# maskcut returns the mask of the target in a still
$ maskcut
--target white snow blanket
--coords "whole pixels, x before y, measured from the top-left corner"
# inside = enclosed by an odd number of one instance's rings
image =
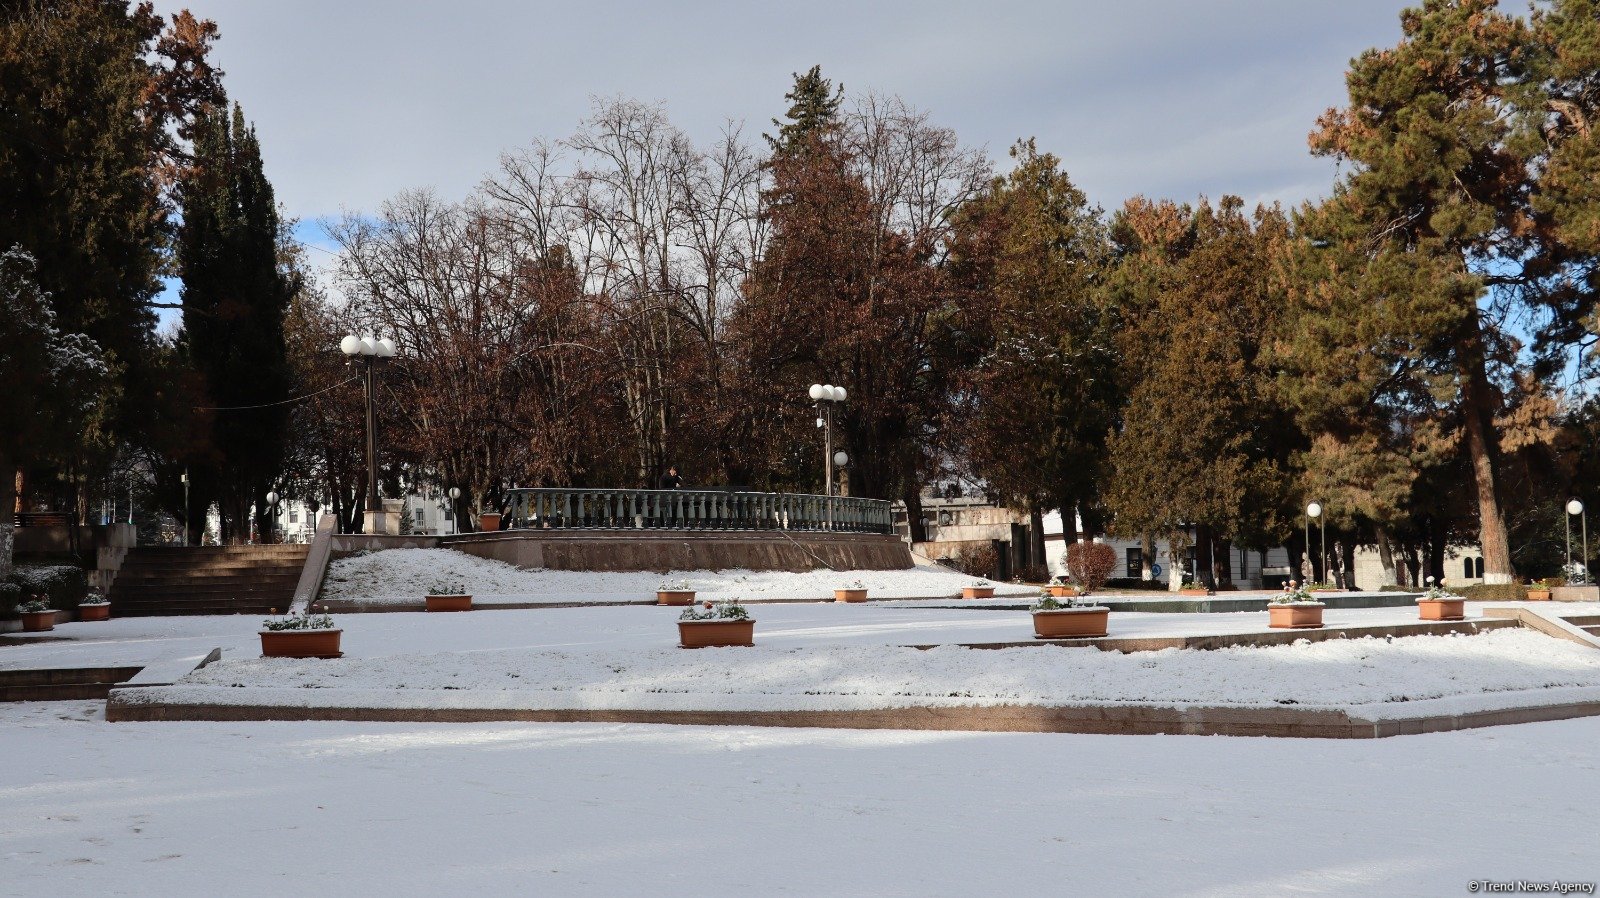
[[[730,570],[723,571],[613,572],[529,570],[449,549],[390,549],[331,561],[322,592],[323,599],[360,601],[373,604],[416,603],[432,590],[463,585],[477,604],[649,601],[663,583],[684,581],[705,599],[833,599],[833,591],[858,581],[868,589],[870,597],[924,598],[957,596],[974,579],[942,568],[919,567],[892,571],[863,570],[837,571],[822,569],[805,572]],[[997,594],[1036,596],[1037,588],[997,584]]]
[[[1497,693],[1600,688],[1600,652],[1526,630],[1507,629],[1472,635],[1300,642],[1285,646],[1208,651],[1178,650],[1128,654],[1046,646],[1006,649],[862,647],[851,646],[569,651],[494,650],[314,661],[228,658],[195,672],[160,695],[164,700],[318,706],[637,708],[683,710],[828,710],[920,706],[1111,703],[1339,707],[1392,704]]]

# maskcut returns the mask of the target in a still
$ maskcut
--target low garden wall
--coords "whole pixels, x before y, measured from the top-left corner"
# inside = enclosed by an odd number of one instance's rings
[[[822,533],[782,531],[697,531],[663,530],[592,531],[574,530],[512,530],[442,536],[339,535],[332,537],[331,550],[335,557],[366,551],[400,548],[446,548],[528,569],[587,571],[648,571],[745,569],[759,571],[808,571],[824,567],[840,570],[903,570],[915,566],[907,545],[899,536],[867,533]]]

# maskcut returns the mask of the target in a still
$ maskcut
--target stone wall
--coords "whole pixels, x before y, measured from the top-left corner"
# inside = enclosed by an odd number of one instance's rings
[[[333,538],[332,550],[335,555],[394,548],[447,548],[529,569],[616,571],[724,570],[805,571],[826,567],[838,570],[896,570],[914,567],[908,545],[897,536],[879,534],[735,531],[553,531],[519,530],[439,536],[397,536],[341,535]]]

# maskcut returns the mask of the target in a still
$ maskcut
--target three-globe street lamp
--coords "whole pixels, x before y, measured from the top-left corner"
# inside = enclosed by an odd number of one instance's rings
[[[825,461],[825,490],[824,494],[827,498],[828,526],[832,530],[833,520],[833,504],[832,504],[835,455],[832,445],[832,420],[834,404],[845,401],[848,395],[845,388],[827,384],[811,384],[808,394],[816,404],[818,416],[817,425],[825,431],[824,457]]]
[[[1565,505],[1566,541],[1567,545],[1566,558],[1569,569],[1573,561],[1571,550],[1571,517],[1579,516],[1581,521],[1582,547],[1582,559],[1585,572],[1587,573],[1588,558],[1587,545],[1587,531],[1585,506],[1580,499],[1573,497]]]
[[[1324,509],[1321,503],[1314,501],[1307,505],[1306,512],[1307,516],[1306,531],[1306,548],[1308,553],[1310,548],[1309,535],[1310,519],[1316,519],[1319,524],[1320,538],[1321,576],[1326,583],[1327,566],[1325,520],[1323,516]]]
[[[386,532],[385,514],[378,492],[376,452],[376,423],[375,396],[377,368],[396,355],[395,343],[389,338],[377,339],[370,335],[363,337],[348,335],[340,342],[340,349],[349,359],[349,364],[362,366],[366,403],[368,484],[366,508],[364,514],[364,532],[371,534]]]

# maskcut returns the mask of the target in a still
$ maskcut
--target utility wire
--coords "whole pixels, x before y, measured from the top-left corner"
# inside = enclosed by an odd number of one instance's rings
[[[355,375],[344,381],[313,393],[291,398],[283,401],[257,405],[226,407],[194,407],[194,410],[223,411],[248,410],[267,408],[295,403],[326,393],[360,379],[360,375]]]

